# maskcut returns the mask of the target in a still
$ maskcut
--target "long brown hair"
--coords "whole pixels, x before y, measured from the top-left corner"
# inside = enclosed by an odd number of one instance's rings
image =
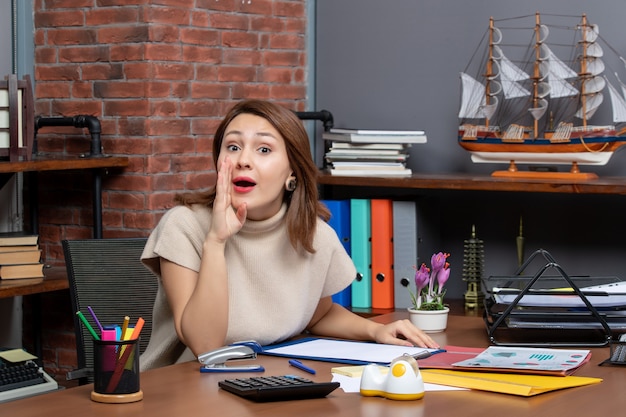
[[[293,247],[297,250],[299,245],[310,253],[314,253],[313,240],[318,216],[327,222],[330,214],[327,208],[319,202],[317,183],[318,170],[313,160],[310,150],[308,136],[301,122],[293,112],[283,107],[267,101],[257,100],[245,100],[233,106],[218,127],[213,139],[213,160],[216,167],[225,131],[230,122],[240,114],[251,114],[264,118],[278,131],[285,141],[287,156],[297,182],[297,186],[293,192],[285,191],[284,198],[288,206],[286,217],[289,239]],[[214,186],[206,191],[176,195],[176,201],[183,205],[202,204],[212,208],[216,190]]]

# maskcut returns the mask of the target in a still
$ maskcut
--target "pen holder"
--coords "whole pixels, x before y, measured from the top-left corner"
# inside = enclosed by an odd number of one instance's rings
[[[113,340],[93,340],[94,348],[94,386],[90,397],[94,401],[108,403],[127,403],[143,400],[143,393],[140,389],[140,383],[138,339],[121,341]]]

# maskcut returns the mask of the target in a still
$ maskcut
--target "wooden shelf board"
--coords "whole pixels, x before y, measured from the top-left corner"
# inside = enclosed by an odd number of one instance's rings
[[[622,195],[626,194],[626,177],[602,177],[594,179],[547,179],[525,178],[495,177],[486,175],[458,174],[425,174],[415,173],[409,177],[356,177],[332,176],[329,172],[321,171],[317,182],[321,185],[344,186],[379,187],[433,190],[462,190],[485,191],[531,192],[548,193],[585,194],[607,194]]]
[[[112,156],[103,155],[94,157],[90,156],[72,155],[64,155],[60,156],[54,155],[39,155],[28,161],[19,161],[15,162],[5,161],[0,161],[0,173],[32,172],[39,171],[51,171],[105,168],[122,167],[128,166],[128,157]]]

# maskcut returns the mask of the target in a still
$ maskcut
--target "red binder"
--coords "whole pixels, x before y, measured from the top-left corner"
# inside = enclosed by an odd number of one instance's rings
[[[392,200],[388,199],[371,199],[371,231],[372,243],[371,247],[372,253],[371,259],[372,265],[372,308],[389,309],[394,309],[394,287],[393,264],[393,209]]]

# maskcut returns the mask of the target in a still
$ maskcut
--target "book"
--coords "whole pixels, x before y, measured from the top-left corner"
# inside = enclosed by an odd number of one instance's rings
[[[405,154],[400,150],[386,149],[365,149],[358,148],[354,149],[330,149],[327,153],[326,151],[326,156],[367,156],[390,155],[401,155]]]
[[[329,150],[395,150],[399,151],[406,150],[411,144],[391,143],[361,143],[339,142],[332,142]]]
[[[0,265],[0,279],[13,279],[36,278],[40,278],[44,277],[43,270],[43,263],[35,263],[31,264],[5,265]]]
[[[404,162],[408,159],[408,155],[401,154],[395,155],[354,155],[343,154],[339,155],[326,155],[325,160],[330,163],[337,162],[358,162],[362,163],[373,162]]]
[[[41,250],[37,249],[35,250],[29,250],[6,252],[0,252],[0,265],[30,264],[39,262],[41,257]]]
[[[27,251],[34,250],[38,250],[39,246],[36,244],[34,245],[18,245],[0,246],[0,253],[8,252]]]
[[[322,135],[322,139],[342,142],[365,143],[393,143],[416,144],[422,144],[427,142],[427,138],[425,134],[414,133],[412,134],[367,134],[345,133],[332,133],[332,129],[331,132],[324,132]]]
[[[38,242],[38,235],[26,233],[26,232],[19,231],[17,232],[4,232],[0,233],[0,246],[8,246],[31,245],[36,245]]]
[[[332,168],[336,170],[357,170],[361,169],[382,170],[386,170],[395,169],[402,170],[406,169],[405,164],[400,162],[372,162],[368,163],[354,162],[332,162]]]
[[[407,177],[412,175],[412,169],[406,168],[402,170],[395,169],[385,170],[372,170],[368,169],[354,170],[337,170],[331,169],[329,173],[333,176],[345,176],[386,177]]]
[[[398,135],[402,136],[413,135],[423,135],[426,133],[421,130],[408,130],[410,131],[402,130],[378,130],[360,129],[338,128],[331,128],[330,133],[350,134],[369,135]]]

